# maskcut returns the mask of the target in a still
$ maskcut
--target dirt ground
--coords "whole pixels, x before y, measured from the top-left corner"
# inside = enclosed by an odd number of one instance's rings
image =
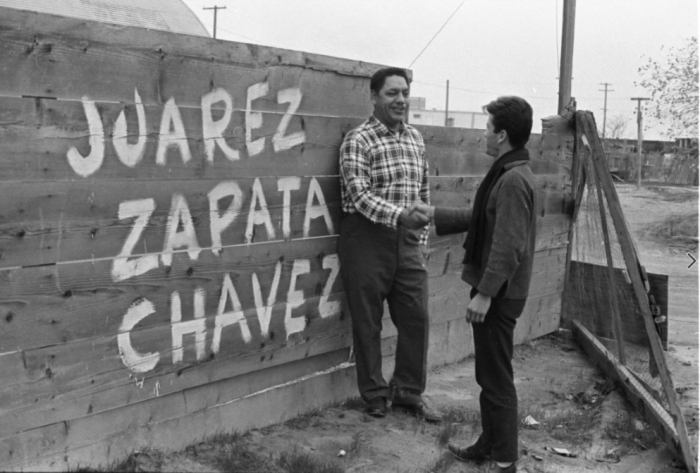
[[[685,471],[680,464],[633,411],[621,391],[603,377],[592,365],[566,330],[515,347],[514,367],[522,417],[531,416],[541,424],[520,429],[521,455],[519,472],[629,472],[652,473]],[[431,405],[444,413],[446,419],[440,426],[423,423],[403,412],[393,411],[383,419],[374,419],[364,414],[362,401],[353,401],[310,413],[282,424],[250,432],[237,439],[248,449],[268,459],[290,451],[311,456],[338,468],[318,471],[374,472],[460,472],[479,471],[476,465],[455,462],[444,447],[447,440],[470,443],[479,435],[478,396],[479,390],[474,379],[473,358],[430,371],[425,397]],[[669,275],[669,346],[667,358],[693,445],[698,443],[698,265],[686,269],[691,261],[686,251],[697,257],[698,188],[668,187],[648,185],[638,191],[634,185],[621,184],[617,188],[627,220],[636,238],[640,257],[648,272]],[[135,459],[136,471],[222,471],[214,465],[218,447],[203,443],[179,453],[164,455],[141,455]],[[557,455],[551,448],[567,448],[575,457]]]

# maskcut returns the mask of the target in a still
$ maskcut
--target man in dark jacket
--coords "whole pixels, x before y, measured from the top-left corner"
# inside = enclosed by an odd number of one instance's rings
[[[465,448],[449,444],[449,451],[459,460],[480,462],[491,460],[489,471],[500,472],[515,472],[518,453],[517,395],[513,380],[512,360],[514,327],[525,306],[532,272],[536,228],[535,179],[529,165],[529,154],[525,147],[532,129],[532,107],[520,97],[501,97],[484,107],[489,116],[485,133],[487,154],[497,158],[479,187],[471,209],[436,208],[421,204],[414,205],[412,211],[426,214],[434,222],[438,235],[468,231],[465,243],[464,267],[462,277],[472,288],[466,318],[473,325],[476,380],[481,388],[480,401],[482,432],[476,443]]]

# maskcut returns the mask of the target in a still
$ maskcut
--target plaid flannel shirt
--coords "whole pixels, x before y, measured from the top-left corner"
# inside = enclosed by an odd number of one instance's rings
[[[401,211],[419,199],[429,205],[428,166],[423,138],[415,128],[402,123],[397,133],[391,131],[372,115],[367,121],[347,134],[340,148],[340,170],[342,207],[344,212],[351,213],[358,212],[373,222],[396,228]],[[421,244],[427,245],[429,225],[423,229],[420,239]]]

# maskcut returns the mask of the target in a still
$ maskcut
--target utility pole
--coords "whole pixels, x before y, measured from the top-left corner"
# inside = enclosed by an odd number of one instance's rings
[[[446,91],[446,98],[445,123],[444,127],[448,127],[449,120],[448,115],[449,117],[449,80],[447,80]]]
[[[602,83],[599,85],[604,85],[605,89],[604,90],[605,95],[604,96],[604,109],[603,125],[602,136],[603,144],[605,144],[606,129],[606,125],[607,103],[607,97],[608,91],[614,91],[614,89],[609,89],[608,86],[612,85],[612,84],[605,82],[606,83]],[[600,90],[598,91],[604,91],[602,90],[598,89]]]
[[[219,9],[226,9],[226,7],[224,6],[215,6],[213,7],[204,7],[203,10],[213,10],[214,12],[214,21],[213,34],[213,38],[216,39],[217,23],[217,13]]]
[[[574,35],[576,0],[564,0],[562,32],[562,43],[560,68],[559,83],[559,97],[558,110],[560,114],[564,109],[569,103],[571,98],[572,83],[573,57]]]
[[[637,189],[641,188],[642,164],[642,150],[643,132],[643,128],[642,123],[643,123],[641,107],[641,102],[644,101],[651,100],[648,98],[636,97],[638,98],[631,98],[632,101],[637,101],[637,115],[638,133],[637,152],[638,156],[637,183]]]

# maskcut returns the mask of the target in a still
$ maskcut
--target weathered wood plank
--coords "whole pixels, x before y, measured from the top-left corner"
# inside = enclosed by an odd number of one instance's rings
[[[174,254],[171,265],[158,268],[137,277],[115,282],[111,275],[111,261],[66,264],[0,271],[0,321],[4,326],[0,336],[0,352],[69,343],[78,340],[117,334],[125,314],[135,301],[145,298],[153,302],[155,313],[139,324],[139,328],[170,324],[172,294],[176,291],[182,294],[182,314],[192,314],[193,294],[198,287],[205,293],[205,319],[210,321],[218,309],[224,280],[228,274],[243,310],[252,310],[257,306],[255,295],[257,290],[267,306],[270,289],[277,277],[277,292],[270,299],[276,304],[284,304],[288,298],[295,261],[308,261],[307,271],[297,268],[294,289],[305,293],[300,301],[323,294],[327,283],[331,302],[341,287],[337,273],[338,261],[335,255],[337,237],[291,241],[283,245],[277,243],[229,247],[218,256],[211,252],[202,252],[195,262],[185,253]],[[298,311],[319,312],[310,305],[300,304]],[[274,309],[276,319],[280,309]]]
[[[476,130],[449,128],[435,126],[417,125],[416,127],[423,135],[431,162],[431,175],[436,176],[484,176],[495,159],[486,154],[482,130]],[[567,154],[570,150],[572,140],[563,138],[551,137],[543,138],[537,134],[532,134],[527,146],[531,156],[531,166],[535,175],[553,174],[570,175],[570,168],[567,164]]]
[[[135,445],[169,451],[180,449],[214,432],[225,432],[242,431],[283,421],[319,406],[345,399],[355,388],[354,365],[341,365],[335,368],[315,373],[296,382],[282,384],[274,388],[191,412],[182,411],[178,417],[152,422],[143,413],[151,411],[140,406],[83,418],[52,425],[0,441],[0,450],[4,458],[10,458],[2,463],[12,470],[49,470],[62,471],[84,465],[103,466],[125,458],[132,450]],[[113,420],[124,429],[108,436],[100,435],[100,431]]]
[[[249,243],[290,240],[338,234],[340,219],[340,202],[339,179],[335,177],[298,177],[266,178],[233,179],[217,182],[210,180],[170,180],[153,183],[132,180],[95,182],[90,180],[71,182],[0,183],[0,191],[9,196],[0,217],[0,267],[30,266],[62,262],[111,259],[123,254],[129,238],[136,237],[127,253],[134,257],[158,254],[166,250],[168,238],[177,230],[172,226],[179,215],[180,226],[191,223],[193,235],[190,241],[204,251]]]
[[[144,418],[150,418],[150,422],[158,422],[165,419],[178,417],[246,396],[273,386],[291,381],[317,371],[327,369],[347,361],[349,356],[349,348],[343,348],[316,356],[311,356],[280,365],[269,367],[264,366],[256,371],[209,382],[201,385],[181,390],[172,390],[158,384],[148,381],[141,384],[137,380],[121,390],[130,391],[128,404],[134,406],[130,411],[136,413],[141,412]],[[49,402],[28,402],[22,407],[3,414],[0,418],[0,438],[10,437],[25,431],[59,422],[97,415],[110,409],[108,401],[115,402],[115,392],[105,391],[96,391],[90,394],[67,398],[59,396]],[[133,420],[124,415],[121,421],[113,421],[102,429],[102,435],[108,436],[129,425]],[[184,406],[179,404],[184,401]]]
[[[571,320],[577,320],[596,336],[607,338],[614,338],[612,320],[603,314],[608,314],[613,303],[606,286],[615,288],[617,300],[620,301],[619,308],[621,321],[624,326],[623,338],[625,342],[644,346],[648,345],[648,338],[643,319],[643,314],[638,302],[633,296],[631,287],[622,269],[616,268],[613,273],[614,280],[610,281],[604,266],[576,261],[571,261],[570,271],[566,294],[567,300],[565,317]],[[668,285],[668,276],[648,273],[650,285],[650,294],[653,295],[663,315],[667,315]],[[663,345],[667,343],[667,320],[660,325],[659,334]],[[601,286],[601,281],[607,282]]]
[[[131,253],[134,257],[157,253],[164,249],[171,215],[184,205],[189,211],[197,245],[205,251],[212,249],[214,235],[220,235],[216,245],[225,247],[248,242],[247,233],[252,229],[256,230],[254,242],[322,236],[339,232],[340,202],[339,179],[336,175],[319,177],[241,178],[217,182],[205,179],[158,181],[157,185],[135,180],[103,181],[98,185],[93,180],[38,182],[16,182],[0,183],[0,189],[8,198],[0,217],[0,268],[113,258],[121,254],[128,238],[135,231],[137,218],[146,218],[146,228],[137,234],[138,238]],[[455,205],[461,201],[471,202],[478,178],[431,178],[431,193],[438,206],[448,202]],[[564,193],[557,176],[543,176],[538,181],[538,200],[542,215],[561,213]],[[268,233],[265,226],[251,226],[250,219],[258,217],[267,211],[273,234]],[[223,228],[219,224],[221,217],[232,205],[237,212],[235,219]],[[118,218],[123,206],[125,219]],[[226,193],[221,198],[215,197],[216,192]]]
[[[674,421],[668,413],[640,384],[632,373],[616,361],[614,355],[605,348],[585,326],[577,321],[572,321],[574,335],[577,342],[594,362],[597,368],[604,372],[611,379],[618,380],[624,389],[626,396],[638,412],[652,427],[674,453],[679,456],[683,454],[677,431],[674,425]]]
[[[133,103],[135,87],[145,104],[163,104],[171,97],[176,97],[180,106],[200,106],[202,95],[216,88],[223,88],[230,91],[238,108],[245,108],[248,89],[253,84],[267,82],[270,92],[300,86],[308,99],[304,110],[336,116],[341,109],[344,116],[367,117],[371,109],[368,90],[369,77],[380,66],[362,62],[273,48],[87,21],[2,8],[0,12],[0,62],[11,72],[0,84],[0,95],[50,97],[79,100],[86,95],[105,102]]]
[[[249,130],[251,117],[239,110],[229,110],[230,118],[226,118],[224,110],[213,105],[211,111],[197,107],[177,107],[174,111],[162,105],[147,105],[143,107],[143,119],[139,118],[134,104],[100,103],[95,104],[97,118],[92,119],[102,130],[101,136],[96,137],[82,101],[0,97],[0,174],[0,181],[35,181],[126,179],[140,180],[203,179],[221,180],[225,177],[302,176],[338,175],[338,150],[345,133],[361,123],[362,119],[313,115],[296,112],[287,116],[288,103],[283,103],[271,112],[255,112],[259,124]],[[124,116],[129,145],[134,147],[141,141],[143,148],[130,154],[126,151],[115,124]],[[173,116],[182,128],[177,137],[169,130],[176,127],[166,117],[165,126],[161,123],[166,116]],[[299,135],[297,139],[286,143],[276,136],[281,126],[285,137]],[[89,156],[95,163],[88,173],[81,168]],[[217,130],[223,125],[204,125],[205,118],[226,124],[223,130]],[[78,152],[80,158],[70,160],[69,154]]]

